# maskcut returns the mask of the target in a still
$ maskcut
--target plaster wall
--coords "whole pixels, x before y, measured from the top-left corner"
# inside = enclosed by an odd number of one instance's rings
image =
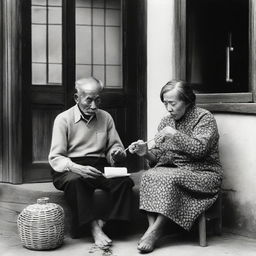
[[[215,114],[218,125],[220,136],[220,156],[224,171],[223,189],[224,195],[223,213],[224,221],[224,226],[234,232],[250,236],[256,237],[256,156],[256,132],[256,116],[250,115],[226,114]]]
[[[165,110],[159,96],[161,87],[171,79],[173,74],[171,65],[171,61],[174,57],[172,37],[171,37],[174,32],[173,24],[174,0],[148,0],[148,23],[147,40],[148,44],[147,48],[148,56],[147,76],[148,86],[147,94],[148,104],[147,114],[148,122],[148,137],[151,138],[154,136],[157,126],[161,118],[164,114]]]

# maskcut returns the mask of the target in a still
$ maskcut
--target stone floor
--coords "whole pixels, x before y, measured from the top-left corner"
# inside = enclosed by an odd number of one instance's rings
[[[37,251],[29,250],[23,247],[17,234],[15,233],[0,232],[0,255],[3,256],[60,256],[67,256],[71,255],[76,256],[131,256],[140,255],[136,248],[137,242],[140,236],[139,234],[135,234],[114,240],[114,244],[111,250],[107,251],[103,251],[95,247],[90,239],[91,238],[72,239],[68,236],[65,237],[63,245],[57,249],[49,251]],[[212,236],[208,238],[208,247],[200,247],[197,242],[197,240],[192,237],[171,236],[167,236],[162,239],[155,250],[148,255],[157,256],[202,256],[256,256],[256,240],[249,238],[226,233],[221,236]]]

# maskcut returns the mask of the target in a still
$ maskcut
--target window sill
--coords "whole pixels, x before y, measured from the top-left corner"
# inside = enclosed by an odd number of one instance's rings
[[[213,103],[246,103],[253,102],[253,96],[251,92],[245,92],[243,93],[212,93],[206,94],[200,93],[196,94],[197,102],[200,103],[204,104]]]
[[[201,104],[203,103],[197,103],[197,106],[204,108],[214,113],[218,112],[235,113],[252,114],[256,114],[256,103],[207,103]]]
[[[252,114],[256,114],[256,103],[253,103],[253,97],[252,93],[248,92],[246,93],[222,93],[200,94],[196,94],[196,99],[197,106],[204,108],[212,112],[218,112],[235,113]]]

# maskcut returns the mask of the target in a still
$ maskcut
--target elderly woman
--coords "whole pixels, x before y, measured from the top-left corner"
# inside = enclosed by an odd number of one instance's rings
[[[162,118],[158,128],[158,132],[155,137],[155,145],[149,150],[146,142],[140,140],[132,143],[129,147],[129,151],[147,159],[151,168],[143,174],[140,189],[140,209],[146,212],[148,219],[149,227],[138,243],[138,250],[145,253],[153,251],[156,242],[162,234],[163,228],[167,221],[171,220],[186,230],[190,230],[194,222],[200,214],[212,205],[216,201],[222,180],[222,168],[219,160],[218,145],[219,136],[215,119],[210,112],[202,108],[196,107],[195,102],[196,97],[190,85],[182,81],[171,81],[162,87],[160,95],[161,100],[164,104],[169,114]]]

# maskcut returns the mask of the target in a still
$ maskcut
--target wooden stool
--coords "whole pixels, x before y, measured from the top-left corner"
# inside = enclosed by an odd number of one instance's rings
[[[220,235],[221,235],[222,231],[222,196],[220,191],[218,197],[216,201],[209,209],[202,213],[198,220],[199,220],[199,245],[203,247],[207,246],[207,242],[206,238],[207,232],[206,225],[206,221],[214,221],[214,230],[215,234]]]

